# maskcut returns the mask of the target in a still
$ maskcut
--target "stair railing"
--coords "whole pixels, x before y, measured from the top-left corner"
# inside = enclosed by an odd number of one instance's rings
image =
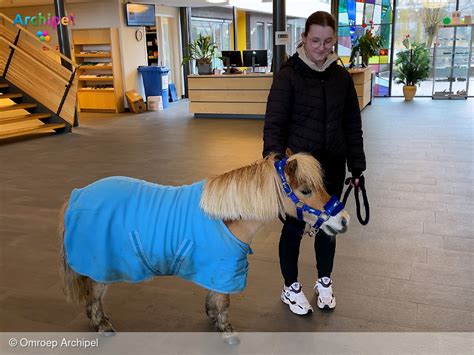
[[[77,96],[76,98],[78,80],[76,73],[77,66],[69,58],[58,52],[48,44],[43,42],[34,34],[20,25],[14,24],[12,20],[0,12],[0,75],[73,126]],[[61,64],[61,60],[65,61],[71,65],[72,71]]]

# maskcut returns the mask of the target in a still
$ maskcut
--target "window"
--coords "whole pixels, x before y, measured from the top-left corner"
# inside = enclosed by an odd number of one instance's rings
[[[217,44],[219,52],[223,50],[231,50],[231,21],[223,19],[200,18],[196,17],[191,17],[191,42],[199,38],[199,34],[206,36],[211,36],[212,41]],[[213,59],[213,67],[222,67],[223,65],[222,61],[218,58]]]
[[[265,49],[265,40],[264,23],[262,22],[257,22],[256,27],[256,48],[251,48],[254,49]]]
[[[272,62],[273,54],[273,28],[272,24],[267,24],[267,32],[266,41],[267,45],[266,46],[268,57],[268,63],[270,63]]]
[[[393,0],[340,0],[339,5],[338,32],[338,45],[337,52],[345,64],[348,64],[352,46],[352,42],[364,33],[365,27],[372,21],[374,25],[374,32],[381,35],[384,43],[384,46],[378,55],[370,58],[369,64],[373,72],[375,72],[375,96],[389,96],[390,62],[391,32],[392,23]]]
[[[286,46],[287,55],[291,55],[296,52],[296,48],[301,41],[301,34],[304,30],[306,19],[297,18],[287,19],[287,30],[289,34],[290,44]]]

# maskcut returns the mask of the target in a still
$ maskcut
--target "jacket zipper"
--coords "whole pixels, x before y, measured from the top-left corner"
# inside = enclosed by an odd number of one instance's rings
[[[326,152],[327,150],[327,136],[326,138],[327,132],[327,102],[325,86],[325,80],[321,78],[321,82],[323,97],[323,130],[322,135],[323,139],[322,144],[323,151]]]

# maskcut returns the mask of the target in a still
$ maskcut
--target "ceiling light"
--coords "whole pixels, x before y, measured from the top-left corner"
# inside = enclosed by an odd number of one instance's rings
[[[448,2],[448,0],[422,0],[421,2],[423,7],[426,8],[436,9],[437,8],[442,8],[446,6]]]
[[[220,4],[224,3],[228,3],[228,0],[206,0],[206,2],[211,3]]]

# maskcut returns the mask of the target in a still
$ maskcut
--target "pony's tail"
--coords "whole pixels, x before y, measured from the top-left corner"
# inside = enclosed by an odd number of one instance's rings
[[[60,214],[58,232],[60,252],[59,255],[60,270],[59,270],[63,291],[68,302],[79,303],[88,299],[92,293],[92,281],[90,278],[81,275],[72,270],[68,264],[66,258],[66,254],[64,248],[64,222],[65,212],[68,206],[68,200],[62,206]]]

